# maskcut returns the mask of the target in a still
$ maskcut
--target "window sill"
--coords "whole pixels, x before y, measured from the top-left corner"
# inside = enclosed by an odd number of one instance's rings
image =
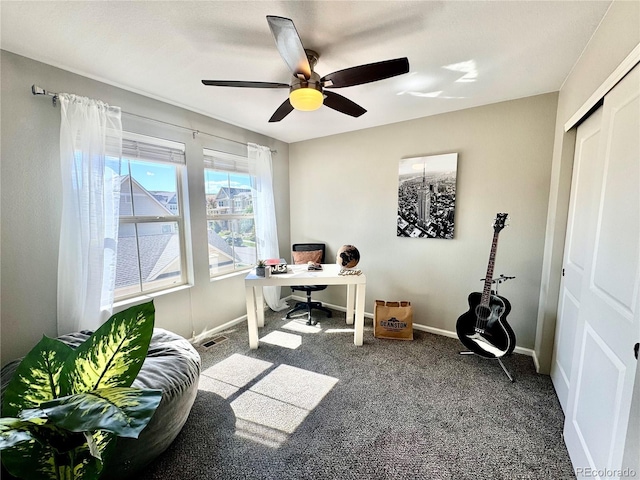
[[[213,282],[230,278],[236,277],[242,275],[246,275],[251,271],[253,267],[252,268],[248,268],[243,270],[240,270],[225,274],[213,277],[210,277],[210,282]]]
[[[126,308],[131,306],[136,305],[142,302],[151,300],[154,298],[173,293],[188,289],[193,286],[189,284],[185,284],[165,290],[144,294],[114,302],[113,306],[114,310],[117,309]]]

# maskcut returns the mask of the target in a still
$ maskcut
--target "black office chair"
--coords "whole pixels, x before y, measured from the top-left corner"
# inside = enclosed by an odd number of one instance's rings
[[[311,310],[315,308],[323,311],[327,314],[327,318],[332,318],[332,313],[329,309],[325,307],[319,302],[311,300],[311,293],[317,291],[326,289],[328,285],[307,285],[303,286],[291,286],[290,288],[295,291],[306,291],[307,302],[297,302],[294,308],[287,312],[286,317],[288,320],[291,314],[297,311],[306,310],[308,315],[307,325],[315,325],[317,321],[312,320]],[[300,243],[292,245],[292,252],[303,252],[299,254],[292,253],[292,260],[294,264],[307,264],[309,260],[318,263],[324,263],[325,255],[325,244],[321,243]]]

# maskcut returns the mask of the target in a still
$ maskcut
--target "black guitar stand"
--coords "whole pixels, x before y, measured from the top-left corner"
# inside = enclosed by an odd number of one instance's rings
[[[500,284],[505,282],[511,279],[515,279],[517,277],[513,276],[505,276],[504,274],[500,274],[500,276],[496,278],[492,279],[491,283],[496,285],[495,290],[496,291],[492,290],[492,294],[498,295],[498,288]],[[484,283],[485,279],[479,279]]]
[[[506,375],[509,379],[511,383],[514,383],[515,381],[513,377],[503,363],[501,359],[497,357],[493,358],[481,357],[490,360],[497,360]],[[463,355],[475,355],[475,353],[471,351],[461,351],[460,354]]]
[[[502,274],[498,277],[493,279],[491,283],[495,285],[495,290],[490,291],[494,295],[498,295],[498,288],[500,284],[505,282],[511,279],[515,279],[515,276],[506,276]],[[512,384],[515,380],[506,367],[502,361],[500,357],[491,358],[485,357],[481,357],[490,360],[497,360],[501,367],[504,372],[509,379]],[[475,355],[475,352],[469,351],[461,351],[459,355]],[[485,282],[485,279],[481,279],[481,281]]]

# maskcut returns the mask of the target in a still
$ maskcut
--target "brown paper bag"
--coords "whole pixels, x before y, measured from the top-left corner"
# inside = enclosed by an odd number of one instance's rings
[[[387,302],[380,300],[376,300],[374,310],[374,337],[379,338],[409,340],[413,340],[413,329],[412,322],[413,316],[412,307],[409,301],[393,302]]]

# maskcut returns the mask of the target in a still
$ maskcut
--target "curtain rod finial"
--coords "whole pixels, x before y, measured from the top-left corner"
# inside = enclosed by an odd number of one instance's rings
[[[33,95],[47,95],[52,96],[52,102],[55,107],[57,104],[58,93],[49,92],[42,88],[34,84],[33,86],[32,84],[31,90]]]

